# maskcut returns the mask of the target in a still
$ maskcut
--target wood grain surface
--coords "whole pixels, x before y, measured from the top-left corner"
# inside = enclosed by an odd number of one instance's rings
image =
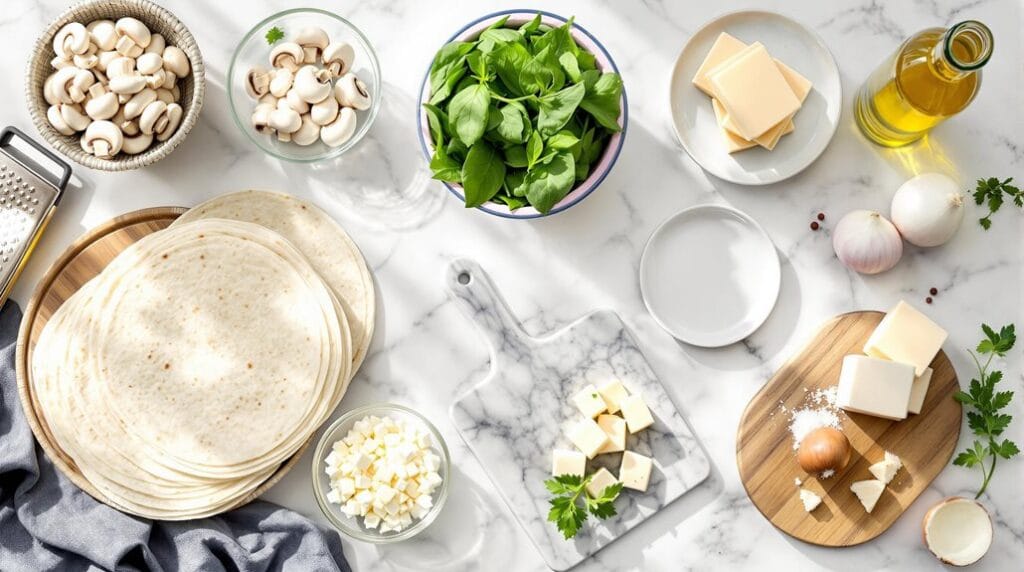
[[[144,237],[167,227],[188,209],[181,207],[160,207],[134,211],[117,217],[89,231],[73,243],[52,265],[39,282],[25,310],[20,329],[17,347],[16,366],[19,395],[31,429],[48,457],[69,479],[96,499],[109,505],[108,501],[79,471],[73,460],[62,450],[53,438],[42,411],[32,391],[30,363],[36,340],[49,319],[60,306],[83,285],[97,275],[119,254],[130,245]],[[280,480],[297,462],[311,441],[312,437],[273,474],[250,494],[225,511],[252,501]]]
[[[885,314],[878,312],[852,312],[829,320],[800,352],[782,366],[749,403],[741,419],[737,437],[737,462],[741,480],[752,502],[773,525],[797,539],[822,546],[851,546],[871,540],[889,528],[949,463],[960,433],[962,408],[952,397],[959,388],[955,370],[943,351],[931,363],[934,372],[921,414],[896,422],[861,414],[840,412],[841,428],[851,442],[853,453],[847,468],[828,480],[808,476],[798,465],[789,426],[791,411],[811,404],[808,396],[816,390],[838,385],[843,356],[862,353],[863,345]],[[902,458],[903,466],[869,515],[849,488],[853,482],[873,478],[867,467],[881,460],[886,449]],[[803,509],[795,479],[804,480],[803,487],[823,496],[823,504],[809,514]]]

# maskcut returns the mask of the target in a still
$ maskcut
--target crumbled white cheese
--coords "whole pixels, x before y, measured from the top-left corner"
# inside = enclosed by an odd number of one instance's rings
[[[332,451],[324,459],[326,473],[330,479],[331,487],[326,496],[329,502],[340,505],[342,512],[350,517],[362,517],[366,529],[377,529],[381,532],[399,532],[425,516],[433,504],[432,494],[444,480],[440,475],[441,458],[432,450],[432,439],[425,429],[413,423],[388,417],[368,416],[355,422],[347,435],[332,445]]]
[[[806,512],[811,512],[821,504],[822,498],[815,493],[806,489],[800,489],[799,493],[800,499],[804,506]]]
[[[885,484],[889,484],[893,478],[902,467],[902,463],[899,457],[887,451],[885,451],[883,460],[870,466],[869,470],[877,479]]]

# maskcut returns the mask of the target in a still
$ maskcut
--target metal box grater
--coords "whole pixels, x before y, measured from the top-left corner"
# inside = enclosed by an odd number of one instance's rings
[[[5,303],[62,196],[71,174],[69,165],[15,128],[7,126],[0,134],[0,307]],[[11,143],[15,138],[27,144],[58,167],[59,175],[47,170]]]

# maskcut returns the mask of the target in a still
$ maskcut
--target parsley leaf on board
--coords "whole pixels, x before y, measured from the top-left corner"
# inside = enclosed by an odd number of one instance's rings
[[[985,323],[982,327],[985,338],[977,345],[976,352],[969,352],[978,368],[979,376],[971,381],[968,392],[958,391],[954,396],[957,401],[974,409],[967,412],[968,426],[981,439],[976,439],[971,447],[959,453],[953,461],[954,465],[970,468],[977,466],[982,470],[983,482],[975,498],[979,498],[986,490],[1000,458],[1008,460],[1020,453],[1018,446],[1008,439],[998,440],[1012,420],[1012,415],[998,412],[1008,406],[1015,394],[1011,391],[995,392],[996,384],[1004,377],[1001,371],[987,371],[995,357],[1002,357],[1013,348],[1016,338],[1014,324],[1004,326],[997,332]],[[988,355],[984,364],[979,360],[978,355]]]
[[[282,40],[285,36],[284,31],[280,28],[275,26],[268,30],[265,35],[265,38],[268,44],[272,45],[278,41]]]
[[[548,516],[548,522],[554,522],[566,540],[574,537],[585,522],[589,514],[601,519],[606,519],[616,514],[614,503],[622,488],[622,483],[616,483],[605,488],[597,498],[590,497],[586,491],[586,486],[590,483],[592,476],[583,477],[579,475],[561,475],[545,481],[545,486],[554,497],[548,501],[551,506]]]
[[[988,214],[979,220],[979,224],[986,230],[990,229],[992,215],[999,210],[1004,203],[1004,199],[1009,198],[1019,208],[1024,208],[1024,193],[1017,187],[1010,184],[1013,180],[1012,176],[1002,181],[996,178],[978,179],[976,189],[972,195],[977,205],[986,204],[989,210]]]

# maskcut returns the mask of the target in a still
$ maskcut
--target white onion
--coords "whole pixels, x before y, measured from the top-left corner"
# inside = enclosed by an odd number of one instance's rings
[[[960,227],[964,213],[964,198],[956,182],[948,176],[937,173],[925,173],[909,179],[898,189],[893,198],[891,208],[891,220],[905,240],[917,246],[926,247],[940,246],[952,238]]]
[[[876,274],[890,269],[895,266],[902,256],[903,244],[898,231],[893,224],[878,212],[865,210],[855,210],[844,216],[836,226],[833,232],[833,248],[840,261],[848,268],[864,274]]]

